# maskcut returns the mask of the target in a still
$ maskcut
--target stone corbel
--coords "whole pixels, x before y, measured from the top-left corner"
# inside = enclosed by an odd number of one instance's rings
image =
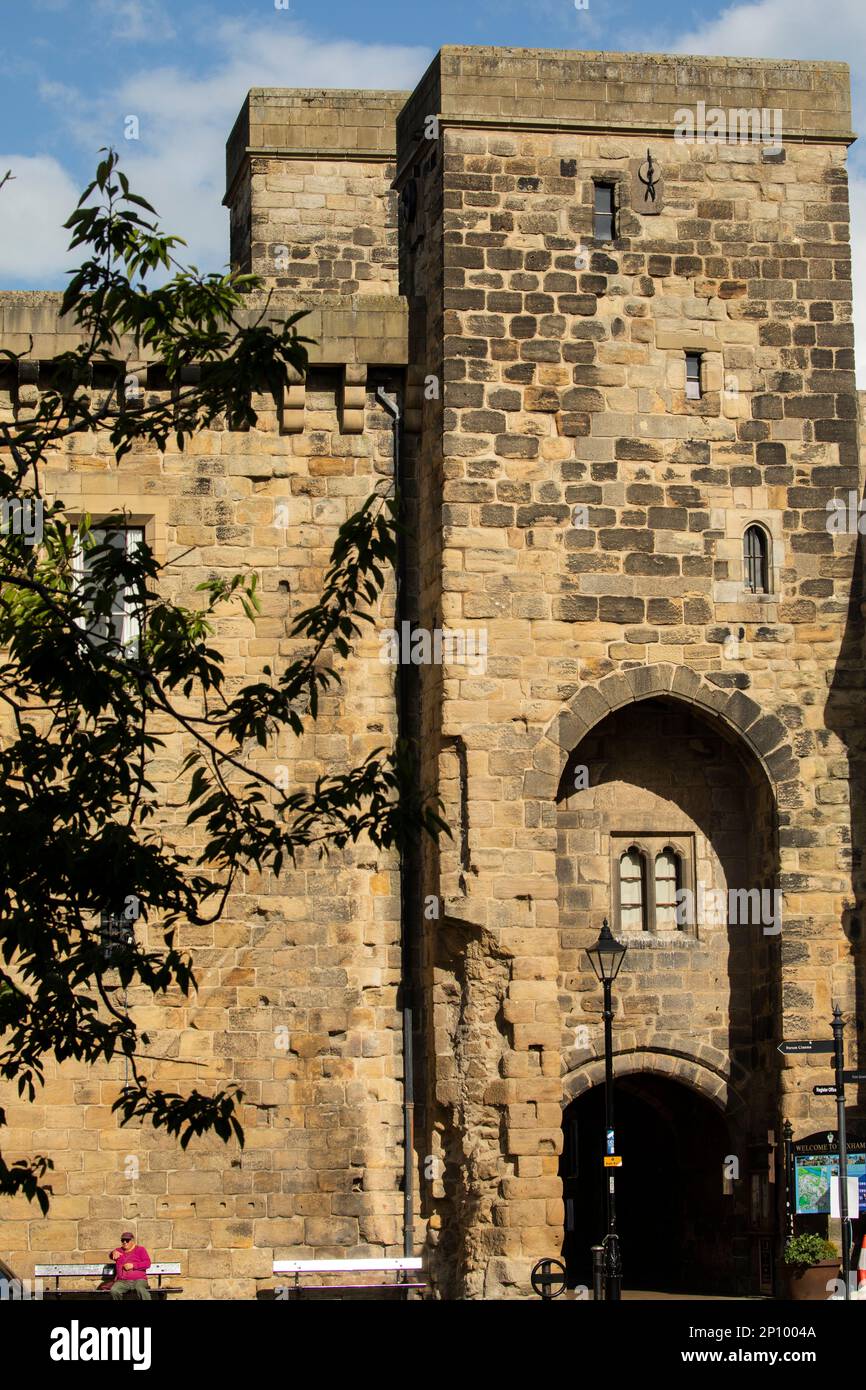
[[[364,428],[366,400],[366,390],[367,368],[366,364],[346,364],[344,370],[341,397],[341,433],[362,433]]]
[[[39,372],[40,364],[38,360],[30,360],[18,359],[18,370],[17,393],[19,407],[34,408],[38,405],[39,397]]]
[[[289,366],[288,371],[288,383],[283,394],[280,431],[287,434],[303,433],[304,427],[305,405],[305,384],[302,376]]]
[[[406,387],[404,407],[404,431],[409,434],[420,434],[422,430],[425,373],[422,366],[410,365],[407,370]]]

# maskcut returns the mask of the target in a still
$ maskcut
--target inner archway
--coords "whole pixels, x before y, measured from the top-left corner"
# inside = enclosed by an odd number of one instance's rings
[[[737,1216],[730,1184],[725,1184],[725,1160],[731,1153],[731,1138],[727,1122],[718,1108],[689,1086],[649,1072],[633,1072],[615,1079],[615,1120],[617,1151],[624,1161],[616,1176],[617,1226],[623,1253],[623,1288],[697,1294],[734,1294],[736,1287]],[[565,1234],[563,1250],[570,1286],[592,1283],[591,1246],[601,1243],[606,1230],[604,1153],[605,1149],[604,1087],[597,1084],[570,1103],[563,1114],[563,1147],[560,1168],[565,1204]]]

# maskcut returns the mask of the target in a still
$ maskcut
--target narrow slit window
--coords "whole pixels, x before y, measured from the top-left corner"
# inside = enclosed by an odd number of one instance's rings
[[[640,931],[645,930],[645,915],[646,899],[644,879],[644,857],[636,847],[632,846],[620,857],[620,926],[625,930]]]
[[[746,589],[757,594],[769,594],[769,539],[761,526],[753,525],[747,528],[744,535],[744,572]]]
[[[674,931],[680,925],[677,920],[677,895],[682,886],[680,856],[671,847],[666,847],[656,856],[654,885],[655,893],[655,926],[657,931]]]
[[[685,383],[686,387],[685,392],[686,398],[696,400],[701,399],[701,354],[697,352],[686,352],[685,357],[686,368]]]
[[[595,182],[594,187],[594,210],[593,235],[598,240],[609,242],[615,240],[615,223],[614,188],[612,184]]]

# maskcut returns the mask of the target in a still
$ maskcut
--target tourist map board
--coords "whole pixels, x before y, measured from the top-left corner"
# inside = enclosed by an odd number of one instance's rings
[[[822,1214],[829,1215],[830,1211],[831,1180],[839,1175],[838,1153],[814,1151],[798,1153],[794,1156],[795,1210],[798,1215]],[[859,1212],[866,1212],[866,1152],[862,1148],[856,1151],[849,1150],[847,1157],[848,1178],[858,1177]]]

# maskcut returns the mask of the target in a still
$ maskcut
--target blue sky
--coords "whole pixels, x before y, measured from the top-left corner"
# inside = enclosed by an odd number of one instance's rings
[[[454,43],[837,59],[852,63],[855,129],[866,126],[866,0],[834,0],[831,8],[811,0],[763,0],[717,7],[646,0],[588,0],[588,9],[577,10],[574,0],[443,0],[428,5],[396,0],[329,0],[328,4],[294,0],[220,0],[0,0],[0,116],[0,175],[11,167],[16,178],[0,194],[0,288],[51,288],[63,286],[68,235],[60,229],[95,165],[97,148],[109,142],[119,147],[134,186],[156,204],[166,228],[188,239],[188,259],[208,269],[224,265],[228,255],[227,215],[222,205],[225,138],[250,86],[412,87],[439,46]],[[866,137],[850,152],[857,266],[866,258]],[[866,283],[857,286],[859,342],[866,342]],[[139,140],[124,139],[125,118],[138,117]]]

